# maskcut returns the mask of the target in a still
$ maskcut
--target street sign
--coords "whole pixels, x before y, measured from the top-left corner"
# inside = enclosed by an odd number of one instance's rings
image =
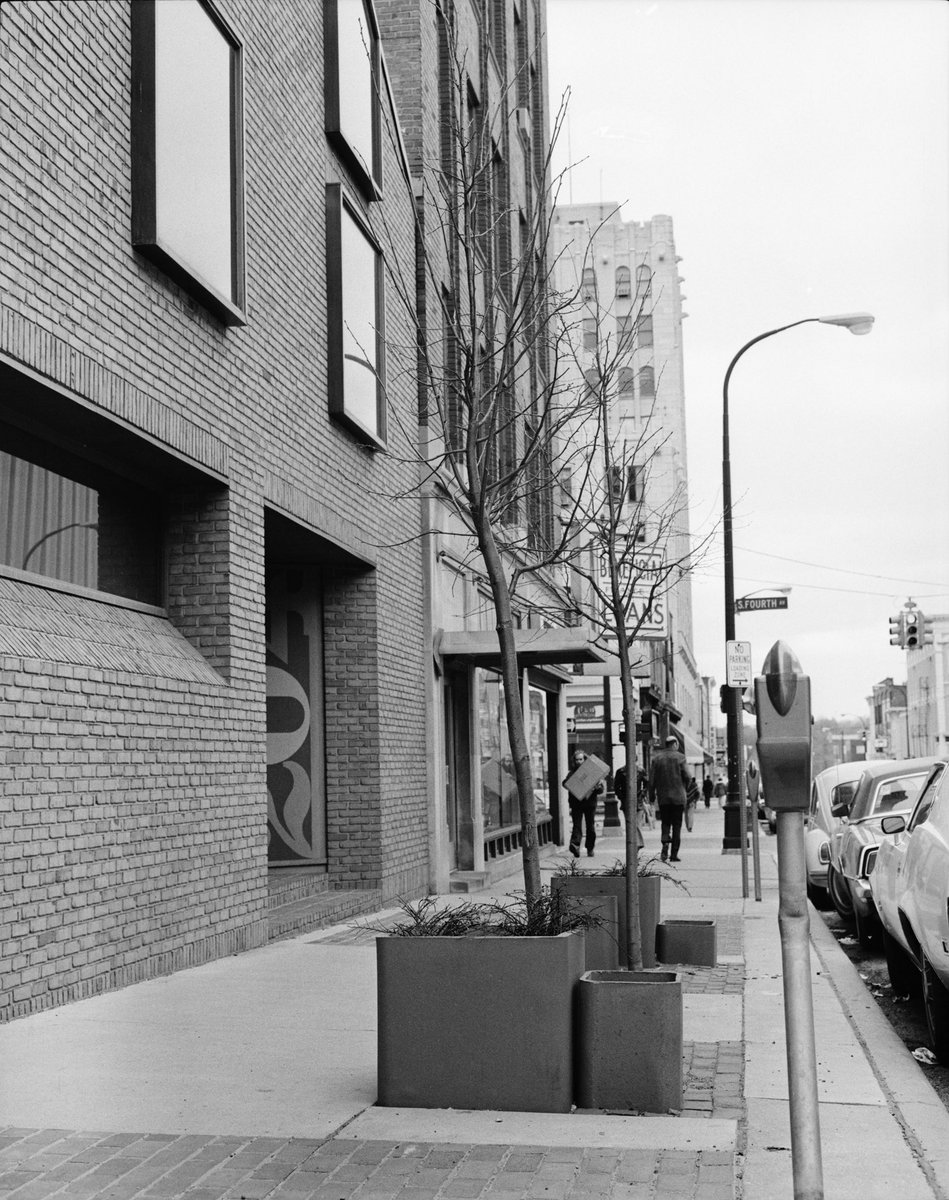
[[[751,643],[746,641],[726,641],[726,686],[744,688],[750,686],[753,680]]]
[[[788,609],[788,596],[773,596],[771,597],[746,597],[736,599],[734,607],[736,613],[764,610]]]

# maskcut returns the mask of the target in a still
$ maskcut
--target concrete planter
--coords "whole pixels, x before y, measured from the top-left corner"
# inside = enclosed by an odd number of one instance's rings
[[[551,881],[552,891],[564,891],[567,895],[584,897],[607,896],[616,897],[617,921],[615,929],[615,942],[617,950],[617,962],[604,969],[609,969],[614,965],[624,968],[628,966],[626,950],[626,877],[619,875],[598,875],[591,872],[574,875],[554,876]],[[643,964],[644,968],[656,967],[656,929],[660,918],[661,877],[657,875],[639,877],[639,898]]]
[[[660,922],[657,928],[657,956],[660,962],[709,966],[717,966],[717,937],[716,922],[711,919],[676,919]]]
[[[596,971],[583,974],[579,987],[577,1083],[577,1105],[582,1108],[605,1108],[661,1113],[682,1108],[682,1071],[683,1025],[681,978],[674,972],[650,972]]]
[[[569,1113],[574,1095],[575,1018],[577,984],[585,969],[585,933],[577,931],[552,937],[377,937],[378,1052],[378,1104],[386,1106],[504,1110]]]

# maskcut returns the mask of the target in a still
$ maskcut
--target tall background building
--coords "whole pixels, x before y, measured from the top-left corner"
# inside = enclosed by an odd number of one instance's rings
[[[655,216],[647,222],[624,221],[614,204],[557,205],[553,230],[554,280],[559,293],[579,295],[571,332],[574,362],[563,369],[579,389],[584,376],[593,388],[604,356],[615,368],[608,415],[610,442],[629,457],[630,473],[622,482],[628,501],[639,506],[644,566],[651,555],[688,564],[690,549],[682,328],[682,284],[670,216]],[[707,694],[693,652],[691,584],[687,569],[673,578],[645,620],[635,645],[640,702],[635,727],[641,762],[647,761],[650,742],[674,728],[692,768],[700,777],[710,757]],[[621,711],[618,679],[585,675],[573,681],[569,695],[574,739],[582,746],[611,760],[619,750]]]

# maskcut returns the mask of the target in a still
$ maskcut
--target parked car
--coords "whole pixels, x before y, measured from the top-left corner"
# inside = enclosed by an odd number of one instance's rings
[[[904,760],[868,762],[858,782],[848,814],[831,836],[831,859],[827,874],[828,891],[839,916],[855,921],[857,935],[862,945],[870,945],[878,935],[879,927],[869,883],[869,879],[883,835],[881,827],[882,818],[889,814],[898,814],[908,818],[929,772],[938,760],[929,757]]]
[[[894,814],[882,817],[881,827],[886,837],[880,847],[870,884],[882,932],[882,940],[893,991],[901,996],[921,988],[930,1041],[939,1061],[949,1067],[949,770],[940,762],[930,772],[909,818]]]
[[[857,783],[867,764],[862,761],[838,764],[820,771],[812,780],[809,809],[805,821],[805,846],[807,895],[816,908],[824,911],[832,906],[827,889],[827,872],[830,861],[831,837],[843,817],[848,815]]]

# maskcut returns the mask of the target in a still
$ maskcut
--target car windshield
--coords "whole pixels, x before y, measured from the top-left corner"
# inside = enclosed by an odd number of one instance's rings
[[[880,816],[894,812],[907,812],[911,809],[926,778],[926,773],[883,780],[878,783],[866,816]]]

